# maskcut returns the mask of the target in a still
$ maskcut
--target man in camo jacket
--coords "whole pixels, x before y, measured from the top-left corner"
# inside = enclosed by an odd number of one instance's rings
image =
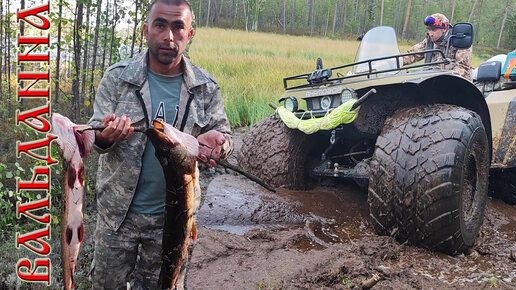
[[[127,283],[132,281],[133,289],[156,289],[161,263],[162,230],[164,219],[165,181],[161,167],[154,154],[153,146],[143,133],[134,132],[134,128],[145,127],[147,115],[150,122],[157,117],[186,133],[196,136],[199,142],[209,147],[200,146],[200,158],[213,166],[215,162],[207,157],[226,158],[232,150],[231,133],[218,84],[207,72],[191,63],[183,54],[194,33],[192,26],[193,14],[189,3],[184,0],[154,0],[149,9],[149,15],[142,29],[149,48],[131,59],[119,62],[108,68],[99,84],[94,105],[94,113],[88,124],[109,126],[101,132],[96,132],[95,147],[100,154],[96,187],[98,212],[92,280],[94,289],[125,289]],[[194,206],[196,211],[200,202],[200,189],[197,185]],[[181,290],[184,286],[185,271],[183,267],[177,288]]]
[[[408,52],[421,52],[428,49],[439,49],[445,53],[449,36],[451,32],[450,25],[447,18],[442,14],[436,13],[426,17],[426,18],[424,23],[428,30],[427,37],[422,41],[413,46]],[[452,61],[448,64],[440,64],[441,69],[451,70],[471,81],[472,64],[472,51],[471,47],[467,49],[458,49],[450,45],[447,56],[447,58]],[[404,65],[411,64],[425,58],[425,54],[414,54],[416,55],[404,56]],[[437,53],[433,53],[431,60],[433,62],[443,60],[442,54]]]

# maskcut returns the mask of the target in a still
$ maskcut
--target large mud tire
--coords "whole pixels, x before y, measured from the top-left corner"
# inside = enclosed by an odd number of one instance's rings
[[[278,118],[271,116],[255,124],[243,138],[243,144],[237,156],[238,161],[240,166],[247,171],[257,176],[274,187],[284,187],[294,189],[302,189],[307,187],[309,179],[307,167],[308,154],[310,146],[307,135],[297,130],[290,129]]]
[[[383,130],[378,138],[371,166],[370,184],[368,192],[368,200],[370,207],[370,220],[377,234],[392,234],[399,241],[450,254],[458,254],[472,246],[482,223],[488,187],[489,165],[488,140],[481,119],[476,113],[461,107],[437,104],[402,109],[386,120]]]
[[[490,178],[490,182],[493,186],[493,196],[500,198],[507,203],[511,205],[516,205],[516,168],[508,168],[506,169],[499,169],[492,172]]]

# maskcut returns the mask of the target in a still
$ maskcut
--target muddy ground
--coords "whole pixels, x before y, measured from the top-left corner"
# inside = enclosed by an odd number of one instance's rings
[[[231,174],[213,174],[206,173],[204,204],[198,214],[198,240],[191,256],[187,282],[188,289],[335,289],[360,288],[377,277],[378,281],[372,289],[479,289],[495,287],[502,289],[516,289],[516,208],[496,199],[489,198],[480,237],[471,252],[454,257],[398,243],[393,238],[376,236],[367,222],[368,211],[366,193],[361,191],[352,183],[333,183],[307,191],[294,191],[279,189],[277,193],[271,193],[242,177]],[[243,130],[235,133],[237,150]]]
[[[277,193],[270,193],[254,183],[233,173],[226,173],[220,169],[202,172],[202,182],[204,201],[197,218],[198,240],[192,252],[187,280],[188,289],[334,289],[361,288],[364,281],[370,282],[373,275],[379,280],[373,289],[479,289],[495,287],[499,289],[516,289],[516,206],[510,206],[496,199],[489,198],[483,226],[476,245],[470,253],[454,257],[432,252],[396,242],[393,238],[376,236],[367,222],[368,211],[366,193],[361,191],[352,183],[343,182],[323,185],[309,191],[294,191],[279,189]],[[94,195],[87,195],[85,218],[86,233],[80,252],[79,260],[74,277],[77,289],[91,289],[91,283],[88,278],[91,268],[96,213]],[[11,239],[0,246],[0,289],[47,289],[47,286],[22,283],[15,277],[14,266],[18,258],[27,256],[27,251],[13,249],[15,240]],[[53,224],[51,257],[53,268],[51,289],[60,289],[61,281],[59,234],[58,224]],[[245,130],[239,129],[235,134],[235,142],[237,151]],[[87,168],[93,172],[95,166],[91,165]],[[236,163],[235,158],[230,158],[229,162]]]

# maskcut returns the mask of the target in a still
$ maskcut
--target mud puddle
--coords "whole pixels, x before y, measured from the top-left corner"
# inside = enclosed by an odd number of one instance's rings
[[[192,289],[336,289],[361,288],[363,283],[377,274],[380,278],[374,289],[448,289],[481,288],[516,289],[516,208],[495,199],[489,199],[481,232],[471,252],[454,257],[399,243],[389,237],[375,236],[366,220],[368,213],[366,195],[352,185],[340,185],[336,187],[320,187],[307,191],[294,191],[279,189],[277,193],[270,193],[251,182],[233,175],[220,175],[209,184],[204,203],[198,214],[199,240],[193,251],[187,279],[188,286]]]
[[[224,175],[216,178],[210,183],[204,205],[200,210],[198,216],[198,223],[212,229],[226,231],[233,234],[243,235],[254,229],[273,230],[303,229],[307,233],[294,244],[295,248],[304,251],[323,248],[335,244],[365,236],[367,232],[365,221],[367,214],[367,205],[366,196],[350,185],[338,189],[329,187],[319,187],[315,189],[306,191],[294,191],[281,188],[275,193],[271,193],[239,177],[228,175]]]

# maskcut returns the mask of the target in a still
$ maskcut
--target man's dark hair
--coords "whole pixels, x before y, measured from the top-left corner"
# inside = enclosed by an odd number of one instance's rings
[[[189,9],[191,13],[192,17],[192,27],[194,22],[195,24],[195,17],[191,6],[188,0],[154,0],[149,4],[147,12],[147,18],[151,10],[156,3],[161,3],[169,5],[175,5],[177,6],[182,5],[186,5]],[[146,19],[147,22],[148,19]]]

